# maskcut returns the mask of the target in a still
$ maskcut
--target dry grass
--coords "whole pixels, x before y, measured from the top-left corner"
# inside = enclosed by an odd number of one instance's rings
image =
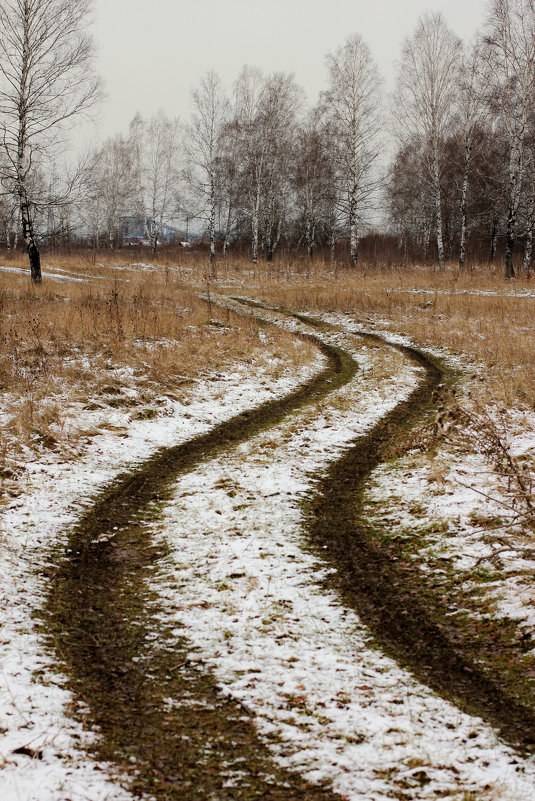
[[[535,408],[535,360],[531,355],[535,332],[535,297],[519,297],[517,293],[531,289],[528,281],[507,282],[486,270],[459,273],[452,269],[441,273],[424,269],[382,269],[336,270],[302,260],[252,266],[247,260],[230,258],[217,264],[217,279],[213,278],[202,253],[160,254],[155,267],[129,265],[130,251],[104,256],[91,253],[43,258],[43,270],[59,276],[84,277],[84,281],[72,282],[45,277],[42,287],[32,288],[26,274],[0,273],[0,384],[9,398],[9,414],[0,437],[0,464],[4,463],[13,437],[30,442],[33,436],[61,438],[63,409],[69,400],[99,402],[99,397],[121,389],[121,381],[134,383],[144,403],[162,393],[178,395],[198,376],[225,368],[230,362],[260,360],[266,351],[279,357],[279,366],[310,357],[310,349],[301,344],[297,354],[288,334],[269,331],[267,344],[260,340],[255,322],[225,312],[213,304],[210,310],[198,298],[195,291],[225,288],[299,310],[349,314],[364,325],[374,325],[407,335],[422,347],[446,347],[474,364],[475,390],[477,402]],[[27,270],[23,254],[9,264]],[[216,325],[209,325],[209,316],[216,319]]]
[[[217,263],[217,280],[212,280],[203,253],[185,251],[178,254],[160,253],[156,272],[140,273],[138,280],[141,286],[126,317],[131,319],[130,327],[124,333],[127,337],[135,324],[140,326],[141,336],[156,336],[166,312],[161,303],[157,320],[141,320],[139,313],[146,301],[147,287],[155,284],[160,292],[175,291],[176,287],[188,284],[197,288],[225,288],[250,294],[278,304],[305,311],[349,313],[365,324],[378,323],[384,328],[406,335],[423,347],[445,347],[481,364],[478,394],[480,399],[501,403],[508,407],[523,403],[535,408],[535,360],[532,356],[535,327],[535,297],[518,297],[519,292],[535,289],[528,279],[505,282],[499,270],[495,275],[487,269],[460,272],[452,268],[442,273],[429,269],[360,268],[356,270],[333,269],[303,259],[260,264],[254,267],[245,259],[228,258]],[[113,316],[113,285],[118,287],[122,298],[125,271],[131,252],[123,251],[106,257],[89,252],[75,257],[54,256],[52,269],[95,277],[92,286],[99,299],[93,303],[91,326],[97,317],[107,328],[109,337],[117,339],[121,333]],[[26,267],[25,257],[21,255],[14,264]],[[60,285],[49,282],[48,293]]]
[[[184,399],[194,381],[238,362],[250,363],[253,369],[270,358],[274,372],[310,359],[315,352],[311,345],[296,342],[288,333],[273,328],[260,333],[255,321],[202,302],[193,289],[185,285],[179,273],[163,268],[154,270],[126,269],[122,260],[96,267],[83,263],[85,259],[55,259],[51,268],[58,276],[65,272],[92,277],[78,282],[45,278],[41,287],[32,286],[26,274],[0,272],[0,385],[4,399],[1,412],[0,470],[10,477],[9,465],[24,448],[66,448],[72,453],[82,429],[66,413],[67,409],[131,408],[135,417],[135,407],[161,403],[162,396]],[[26,266],[23,260],[10,266]]]
[[[332,271],[317,267],[304,274],[286,269],[258,271],[245,282],[257,296],[298,310],[350,314],[364,324],[379,324],[383,328],[407,335],[422,347],[446,347],[481,365],[478,395],[483,399],[511,407],[520,403],[535,408],[535,360],[532,355],[535,338],[535,297],[513,297],[507,296],[531,288],[528,281],[505,282],[502,278],[483,272],[460,275],[449,271],[444,274],[423,270],[390,270]]]

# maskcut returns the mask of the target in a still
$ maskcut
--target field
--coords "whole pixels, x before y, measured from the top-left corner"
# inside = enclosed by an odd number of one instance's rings
[[[22,258],[5,261],[0,274],[1,485],[2,661],[0,780],[10,801],[150,797],[176,799],[219,798],[528,799],[535,789],[535,586],[533,582],[535,446],[535,291],[527,278],[508,282],[484,268],[467,271],[365,266],[351,271],[306,261],[251,264],[231,257],[212,268],[195,252],[133,265],[125,255],[48,257],[41,288],[30,285]]]

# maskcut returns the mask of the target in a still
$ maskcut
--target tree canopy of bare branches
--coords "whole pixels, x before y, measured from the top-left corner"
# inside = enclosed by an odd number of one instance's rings
[[[43,200],[31,192],[33,170],[48,157],[59,129],[76,116],[90,109],[100,96],[100,82],[93,72],[94,45],[85,32],[92,6],[90,0],[2,0],[0,7],[0,138],[5,157],[2,163],[2,183],[5,189],[16,194],[20,209],[23,235],[29,257],[32,280],[38,284],[41,280],[40,256],[33,224],[35,209]]]
[[[377,185],[372,176],[372,168],[381,151],[377,139],[383,123],[378,112],[381,105],[381,79],[368,47],[359,35],[353,35],[333,54],[328,54],[326,58],[329,82],[329,87],[323,98],[325,112],[328,119],[331,144],[331,156],[334,168],[337,193],[337,202],[347,222],[350,235],[350,256],[352,265],[356,267],[358,256],[358,219],[365,202],[369,202],[370,197]]]
[[[422,151],[429,159],[429,171],[434,195],[435,221],[439,265],[442,270],[445,265],[441,195],[440,155],[439,151],[455,113],[455,105],[460,83],[461,53],[461,41],[447,26],[440,13],[424,14],[420,19],[414,34],[404,41],[395,95],[395,115],[399,124],[399,131],[402,137],[416,137],[422,141]]]
[[[507,278],[514,277],[513,248],[517,233],[517,221],[526,164],[526,144],[529,118],[535,98],[535,0],[490,0],[485,30],[484,47],[485,67],[488,84],[487,101],[502,123],[506,134],[508,151],[507,219],[505,262],[505,274]]]

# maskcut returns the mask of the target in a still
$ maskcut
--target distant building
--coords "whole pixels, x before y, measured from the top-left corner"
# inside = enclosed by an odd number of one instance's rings
[[[141,216],[129,216],[121,218],[121,236],[125,245],[149,245],[150,241],[147,235],[147,226],[150,226],[152,218]],[[186,239],[186,232],[166,224],[162,224],[159,236],[159,244],[169,244],[175,242],[180,242]]]

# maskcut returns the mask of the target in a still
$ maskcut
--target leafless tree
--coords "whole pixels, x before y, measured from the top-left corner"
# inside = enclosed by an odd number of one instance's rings
[[[433,222],[433,200],[424,166],[426,160],[423,153],[421,139],[413,136],[399,148],[389,173],[386,191],[387,212],[390,224],[397,232],[399,248],[407,259],[409,252],[409,246],[416,245],[426,259]]]
[[[439,266],[442,270],[445,265],[441,200],[440,148],[450,128],[455,109],[460,82],[461,50],[461,41],[447,26],[440,12],[422,16],[413,35],[405,40],[398,72],[397,86],[394,98],[394,112],[403,136],[416,136],[422,140],[423,152],[429,153],[431,179],[434,198],[435,222]]]
[[[19,231],[20,210],[10,194],[0,197],[0,228],[6,243],[6,249],[8,254],[15,251],[17,247]]]
[[[336,193],[334,182],[334,172],[329,149],[328,131],[321,108],[317,106],[311,110],[298,127],[297,131],[294,161],[294,179],[298,219],[309,257],[313,257],[313,252],[318,240],[318,235],[330,233]]]
[[[490,0],[485,32],[485,57],[489,88],[488,95],[489,107],[500,117],[507,137],[508,151],[507,222],[506,234],[505,273],[507,278],[514,277],[513,250],[517,232],[517,219],[525,171],[526,154],[525,149],[529,114],[535,99],[535,0]]]
[[[239,214],[239,210],[242,205],[241,190],[242,183],[241,178],[241,169],[239,161],[241,150],[240,134],[238,126],[232,120],[224,126],[221,137],[219,171],[220,180],[218,209],[219,215],[219,227],[222,233],[223,240],[222,251],[225,258],[230,244],[231,235],[235,233]]]
[[[248,201],[243,211],[250,221],[251,231],[251,259],[255,264],[258,259],[261,223],[263,231],[263,243],[267,259],[271,258],[280,240],[286,207],[286,194],[296,117],[302,102],[302,92],[296,84],[292,75],[278,73],[265,77],[256,68],[245,67],[236,81],[234,93],[235,101],[235,114],[233,123],[239,143],[240,178],[243,189],[243,197]]]
[[[0,4],[0,140],[6,156],[3,184],[14,188],[20,209],[23,235],[30,262],[32,281],[41,282],[40,256],[34,228],[34,212],[41,199],[31,195],[31,175],[35,164],[46,160],[59,129],[65,129],[66,122],[91,108],[100,95],[100,83],[93,73],[94,46],[86,32],[91,10],[91,0],[3,0]]]
[[[353,35],[333,54],[328,54],[326,59],[328,71],[329,87],[323,98],[325,110],[329,124],[329,134],[331,142],[331,154],[337,186],[337,201],[349,226],[351,265],[356,266],[358,257],[358,221],[364,207],[377,187],[377,181],[372,178],[372,170],[380,151],[378,136],[382,126],[379,110],[381,105],[381,79],[368,47],[358,35]]]
[[[167,118],[162,110],[147,121],[137,114],[130,126],[130,138],[136,167],[137,183],[137,204],[144,218],[146,234],[151,243],[152,255],[156,254],[163,226],[175,218],[179,212],[179,186],[181,178],[181,157],[179,120]]]
[[[461,269],[465,266],[468,223],[467,203],[470,178],[475,146],[481,138],[479,134],[487,123],[488,107],[484,102],[485,87],[482,80],[481,59],[481,42],[477,40],[464,48],[460,69],[460,80],[457,105],[458,111],[457,126],[463,149],[462,174],[462,180],[460,192],[460,224],[459,265]]]
[[[192,90],[191,95],[193,110],[190,120],[185,129],[186,139],[185,149],[188,162],[188,176],[190,185],[208,222],[210,249],[210,258],[213,263],[216,255],[216,222],[218,215],[218,207],[221,201],[223,180],[222,165],[222,153],[224,133],[228,121],[229,111],[229,102],[224,92],[218,75],[214,71],[210,71],[201,78],[199,85]]]
[[[87,221],[91,230],[96,248],[100,246],[101,234],[105,235],[110,248],[114,250],[120,237],[122,218],[132,214],[136,209],[137,173],[132,142],[120,134],[107,140],[92,156],[92,162],[87,172],[85,208]]]

